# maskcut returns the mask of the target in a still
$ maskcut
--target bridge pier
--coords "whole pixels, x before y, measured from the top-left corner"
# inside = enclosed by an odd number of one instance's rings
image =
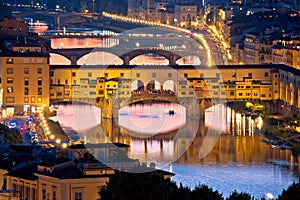
[[[71,65],[77,65],[77,57],[75,56],[71,56],[71,60],[70,58],[71,62]]]

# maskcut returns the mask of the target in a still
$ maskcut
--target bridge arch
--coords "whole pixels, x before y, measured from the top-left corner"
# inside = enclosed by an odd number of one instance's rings
[[[128,52],[120,56],[120,57],[124,62],[125,65],[129,65],[131,60],[138,56],[146,54],[156,54],[164,57],[169,60],[169,64],[171,65],[175,65],[177,60],[181,58],[182,56],[177,54],[170,51],[165,50],[161,49],[135,49],[135,50]]]
[[[64,55],[56,53],[52,53],[48,54],[50,55],[50,64],[53,65],[71,65],[71,59]]]
[[[118,65],[122,65],[123,63],[122,59],[118,56],[117,55],[110,52],[100,51],[94,51],[81,55],[81,57],[78,57],[77,60],[76,64],[79,65],[111,65],[109,64]]]
[[[161,56],[157,54],[148,53],[150,54],[144,54],[134,57],[136,58],[131,59],[130,64],[133,65],[141,65],[141,62],[144,65],[167,65],[169,64],[169,60],[164,57]]]

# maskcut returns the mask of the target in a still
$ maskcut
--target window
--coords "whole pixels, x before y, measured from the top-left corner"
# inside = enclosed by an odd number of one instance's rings
[[[42,74],[42,68],[38,68],[37,71],[38,74]]]
[[[242,96],[242,93],[238,93],[238,96]]]
[[[14,59],[12,58],[7,58],[6,60],[6,64],[14,64]]]
[[[30,79],[26,78],[24,80],[24,86],[28,86],[29,84],[29,80]]]
[[[13,93],[13,87],[8,87],[7,89],[7,93]]]
[[[29,88],[25,87],[27,88],[24,88],[24,95],[29,95]]]
[[[24,102],[27,103],[29,102],[29,98],[28,97],[24,97]]]
[[[37,100],[38,103],[42,103],[42,98],[40,97],[38,97]]]
[[[31,191],[31,199],[36,200],[37,198],[36,192],[36,188],[32,188]]]
[[[220,73],[216,73],[216,78],[219,78],[220,77]]]
[[[104,75],[107,79],[108,76],[108,73],[104,73]]]
[[[7,68],[7,74],[13,74],[13,68]]]
[[[68,85],[68,80],[65,80],[65,85]]]
[[[172,78],[172,73],[168,73],[168,78]]]
[[[42,200],[46,200],[46,186],[44,183],[42,186]]]
[[[252,73],[248,73],[248,77],[252,77]]]
[[[140,73],[136,73],[136,77],[140,77]]]
[[[82,191],[75,191],[74,196],[74,200],[82,200],[83,198]]]
[[[40,86],[38,89],[38,95],[42,95],[42,88]]]
[[[251,96],[251,93],[246,93],[246,96]]]
[[[120,77],[124,77],[124,73],[120,73]]]
[[[185,95],[187,93],[185,92],[181,92],[181,95]]]
[[[88,77],[92,77],[92,73],[90,72],[88,72]]]
[[[184,77],[187,78],[188,78],[188,74],[186,73],[184,73]]]
[[[7,84],[12,84],[13,82],[13,78],[7,78]]]
[[[267,77],[269,76],[269,73],[267,72],[266,71],[264,76]]]
[[[72,77],[75,77],[76,76],[76,72],[72,72]]]
[[[40,78],[39,77],[37,82],[38,86],[41,86],[42,84],[42,79]]]
[[[14,97],[6,97],[6,102],[9,103],[14,103]]]
[[[152,78],[156,78],[156,73],[152,73]]]
[[[234,91],[231,91],[230,94],[230,96],[234,96]]]
[[[103,95],[104,93],[104,91],[103,90],[99,90],[98,93],[99,95]]]
[[[253,95],[256,97],[259,96],[259,93],[255,92],[254,93]]]
[[[60,79],[58,79],[57,82],[58,85],[62,84],[61,83]]]
[[[56,187],[54,186],[52,186],[52,200],[57,200],[56,193]]]
[[[31,97],[31,103],[35,103],[36,102],[36,98],[35,97]]]

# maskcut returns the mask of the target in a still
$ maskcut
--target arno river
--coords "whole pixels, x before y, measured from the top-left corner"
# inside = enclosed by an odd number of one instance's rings
[[[265,137],[257,132],[263,123],[261,118],[252,119],[235,112],[231,109],[222,105],[218,105],[206,110],[205,116],[206,120],[192,120],[186,117],[184,107],[177,104],[154,104],[150,105],[139,105],[122,108],[119,112],[119,118],[114,120],[100,120],[100,109],[85,105],[61,105],[54,120],[58,120],[66,132],[71,138],[76,139],[74,131],[80,133],[81,139],[88,143],[118,142],[130,145],[128,156],[148,165],[152,162],[159,168],[175,173],[173,180],[186,186],[193,187],[198,184],[205,184],[228,196],[232,190],[247,192],[256,197],[264,197],[269,193],[276,197],[280,193],[292,183],[299,180],[299,169],[297,163],[297,159],[293,158],[290,151],[274,149],[261,141]],[[175,115],[169,115],[168,110],[175,110]],[[212,116],[215,112],[219,116]]]
[[[198,184],[205,184],[227,196],[234,190],[246,192],[256,197],[265,197],[271,194],[275,197],[291,184],[299,180],[300,165],[297,158],[293,158],[290,151],[274,149],[261,141],[265,137],[257,132],[263,123],[261,118],[254,119],[241,115],[226,107],[218,105],[206,111],[205,116],[206,120],[192,120],[186,117],[184,108],[178,105],[170,104],[155,104],[150,107],[149,105],[128,107],[121,109],[117,120],[100,120],[100,109],[91,106],[67,105],[59,106],[57,114],[53,119],[59,121],[66,133],[73,139],[78,139],[78,131],[81,139],[88,143],[95,143],[118,142],[130,145],[128,156],[148,165],[153,161],[158,168],[175,173],[173,180],[186,186],[193,187]],[[102,41],[101,39],[58,38],[52,40],[52,48],[63,48],[108,47],[115,45],[115,40]],[[160,57],[155,59],[144,54],[132,60],[131,64],[168,64],[167,60]],[[51,55],[50,64],[71,64],[67,59],[57,55]],[[122,64],[120,60],[114,63],[110,62],[116,58],[104,53],[100,55],[102,64]],[[198,64],[193,57],[186,60],[179,60],[178,64]],[[84,56],[77,64],[90,64]],[[175,115],[168,115],[168,110],[175,110]]]

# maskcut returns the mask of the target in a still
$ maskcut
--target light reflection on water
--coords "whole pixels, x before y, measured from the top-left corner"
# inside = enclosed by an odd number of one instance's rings
[[[247,192],[257,197],[261,197],[271,192],[275,197],[281,193],[282,189],[286,188],[293,182],[298,181],[298,173],[300,166],[297,165],[298,158],[293,158],[290,151],[274,149],[262,142],[263,136],[254,132],[256,127],[261,127],[261,119],[256,119],[236,113],[232,109],[224,107],[225,116],[225,120],[222,132],[216,144],[206,157],[199,159],[199,150],[203,142],[209,126],[212,126],[214,120],[208,120],[211,118],[209,110],[205,113],[206,122],[201,122],[194,135],[188,133],[195,130],[193,130],[194,123],[187,119],[186,124],[180,128],[184,134],[180,135],[175,139],[178,134],[176,130],[147,138],[132,136],[131,132],[119,127],[114,120],[101,120],[101,128],[93,129],[99,122],[90,122],[89,126],[84,126],[88,130],[82,133],[86,136],[88,142],[93,142],[97,143],[110,141],[113,142],[121,142],[131,146],[128,155],[133,158],[137,158],[146,163],[155,162],[156,166],[175,173],[173,180],[178,183],[181,182],[185,185],[193,187],[197,184],[204,183],[227,196],[234,190]],[[74,119],[71,110],[68,106],[61,106],[56,119],[65,127],[70,126],[74,127]],[[103,132],[105,136],[99,136],[99,129]],[[165,165],[176,159],[172,165]],[[174,127],[179,122],[173,121]],[[183,151],[184,149],[184,153],[177,153]],[[185,146],[188,146],[187,151]]]

